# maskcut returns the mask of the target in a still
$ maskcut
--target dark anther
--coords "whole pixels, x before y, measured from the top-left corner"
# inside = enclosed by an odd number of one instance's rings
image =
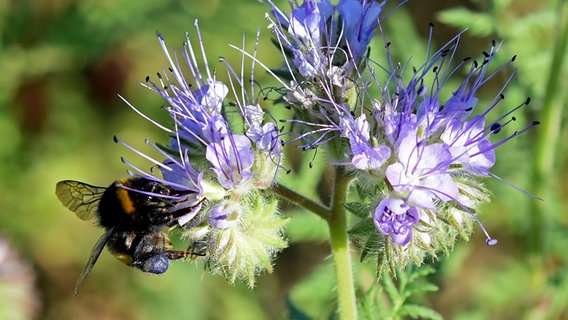
[[[485,51],[482,52],[482,53],[485,57],[489,58],[490,57],[489,53],[488,53]]]
[[[425,93],[426,87],[422,84],[421,84],[418,89],[417,91],[417,95],[421,96],[422,95]]]
[[[533,120],[532,125],[539,125],[540,123],[540,121],[534,121]]]
[[[430,21],[429,26],[430,28],[434,28],[434,24],[431,22]]]
[[[160,73],[158,71],[157,75],[159,79],[162,79],[162,77]]]
[[[501,125],[499,123],[495,123],[490,126],[491,133],[492,132],[494,134],[498,133],[501,129]]]
[[[500,97],[503,101],[505,98],[504,94],[501,93],[500,96]]]
[[[148,82],[150,81],[150,77],[148,76],[146,76],[145,81]]]
[[[529,97],[528,96],[525,102],[525,103],[527,106],[530,102],[531,98]]]
[[[116,143],[118,143],[118,139],[116,135],[113,136],[113,141]]]
[[[389,48],[391,44],[391,42],[387,42],[385,46],[385,48]]]
[[[175,71],[170,67],[168,67],[169,71],[173,73]]]
[[[512,121],[516,121],[516,117],[514,115],[511,119]]]
[[[513,63],[516,59],[517,55],[514,55],[512,59],[511,60]]]

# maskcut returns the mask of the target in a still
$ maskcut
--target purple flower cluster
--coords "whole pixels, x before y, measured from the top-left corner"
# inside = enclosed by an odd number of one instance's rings
[[[528,100],[496,120],[488,123],[487,116],[504,97],[502,88],[493,102],[486,109],[479,110],[477,91],[497,73],[508,67],[508,63],[491,72],[499,46],[494,42],[489,52],[483,52],[482,60],[463,59],[454,67],[457,46],[461,33],[437,51],[430,54],[422,66],[414,69],[409,81],[405,75],[406,67],[394,62],[387,42],[386,49],[387,66],[379,65],[365,55],[384,7],[384,2],[348,0],[333,5],[327,0],[317,1],[307,0],[301,5],[293,7],[289,15],[272,5],[271,27],[286,59],[285,67],[291,80],[289,84],[281,81],[286,90],[284,101],[298,112],[296,118],[287,120],[300,129],[286,133],[293,137],[286,142],[303,141],[300,145],[303,149],[329,146],[334,163],[352,168],[359,178],[354,183],[362,186],[373,183],[382,189],[375,199],[366,199],[376,203],[373,214],[376,230],[400,246],[407,246],[413,241],[413,230],[418,232],[422,246],[433,248],[448,236],[439,235],[452,228],[462,235],[467,221],[477,221],[485,233],[489,244],[497,243],[487,233],[474,213],[479,203],[485,201],[487,193],[478,179],[491,176],[490,170],[496,161],[495,148],[521,132],[492,143],[489,138],[515,119],[511,114],[528,103]],[[452,89],[452,76],[464,68],[469,68],[464,80]],[[443,95],[453,89],[453,94],[447,99]],[[533,123],[520,132],[524,131],[538,123]]]
[[[170,134],[171,138],[167,146],[159,146],[146,141],[164,157],[165,161],[157,161],[117,139],[121,143],[155,164],[161,171],[162,177],[141,170],[129,163],[136,170],[138,175],[169,185],[182,194],[188,194],[186,201],[180,200],[177,208],[200,205],[177,221],[188,239],[205,245],[206,255],[212,270],[223,274],[233,282],[238,277],[253,285],[255,275],[262,270],[271,270],[271,261],[275,253],[286,246],[281,231],[285,221],[278,213],[273,198],[261,192],[272,186],[281,158],[281,143],[276,125],[270,121],[265,121],[265,113],[257,101],[252,98],[256,96],[252,88],[247,92],[243,64],[240,74],[221,58],[227,69],[228,81],[222,82],[216,78],[216,72],[210,70],[200,33],[197,27],[200,49],[194,50],[188,34],[182,50],[170,53],[162,35],[158,33],[158,39],[170,64],[168,70],[158,74],[158,82],[147,77],[143,86],[158,94],[164,99],[175,128],[170,129],[148,118],[125,100],[131,107],[147,119]],[[243,121],[242,129],[234,131],[226,115],[227,108],[233,108]],[[231,104],[225,102],[230,93],[234,96]],[[181,70],[189,70],[190,77],[186,77]],[[196,53],[202,52],[201,64]],[[249,83],[254,83],[253,72]]]
[[[506,123],[500,124],[510,113],[527,104],[527,101],[490,124],[486,125],[486,116],[503,97],[501,92],[490,106],[474,115],[478,100],[475,96],[478,89],[505,66],[501,66],[495,73],[488,73],[499,47],[494,44],[488,54],[484,52],[483,62],[472,61],[467,77],[446,101],[441,98],[442,84],[449,82],[449,77],[465,65],[465,60],[453,69],[449,69],[459,37],[430,57],[408,82],[404,83],[396,70],[391,70],[390,79],[396,81],[395,95],[389,94],[386,88],[388,84],[384,85],[382,101],[375,101],[372,113],[376,122],[376,136],[384,137],[394,157],[389,160],[384,173],[385,180],[389,186],[391,201],[402,200],[407,207],[414,208],[426,221],[427,212],[434,212],[434,216],[444,216],[439,211],[446,205],[468,214],[474,220],[479,222],[472,212],[478,204],[474,199],[468,199],[468,185],[463,181],[474,181],[479,178],[489,176],[489,171],[496,162],[495,148],[519,133],[495,143],[489,141],[489,136],[496,134]],[[400,216],[391,222],[391,229],[386,228],[384,220],[385,210],[382,201],[375,211],[374,219],[378,229],[382,234],[391,236],[396,244],[407,245],[411,239],[406,228],[397,228],[399,220],[406,221],[409,225],[418,223],[417,219]],[[431,89],[426,86],[426,76],[429,72],[434,74]],[[486,234],[488,244],[495,244],[496,240],[491,238],[480,223],[483,230]],[[539,123],[532,123],[526,130]],[[390,212],[400,212],[390,208]],[[354,160],[353,166],[358,167]]]

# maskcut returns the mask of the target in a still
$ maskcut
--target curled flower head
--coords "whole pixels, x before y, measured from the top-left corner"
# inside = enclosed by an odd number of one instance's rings
[[[278,38],[288,50],[292,51],[294,70],[298,71],[304,78],[313,78],[325,68],[329,58],[322,51],[322,47],[328,38],[327,21],[332,17],[333,11],[333,7],[328,0],[318,2],[311,0],[307,0],[301,5],[292,9],[290,16],[286,15],[275,6],[273,5],[273,14],[277,21],[272,21],[274,30]]]
[[[374,34],[374,30],[379,24],[379,17],[383,10],[385,2],[380,3],[373,0],[341,0],[337,5],[333,5],[327,0],[318,1],[306,0],[299,6],[293,7],[289,17],[272,3],[274,19],[271,26],[283,49],[290,51],[293,55],[290,71],[298,71],[306,79],[324,75],[330,64],[352,71],[354,66],[362,59]]]
[[[346,119],[360,101],[356,86],[361,73],[360,67],[364,66],[364,55],[374,34],[374,29],[379,25],[379,17],[385,4],[374,1],[344,0],[333,6],[329,0],[306,0],[300,5],[292,2],[292,9],[289,15],[268,1],[272,7],[272,17],[268,16],[270,27],[286,60],[282,68],[278,70],[280,74],[287,74],[285,82],[273,73],[284,87],[283,99],[289,106],[298,111],[294,119],[287,119],[286,122],[305,128],[300,134],[290,133],[292,137],[287,143],[302,141],[301,149],[312,149],[334,141],[339,137],[345,137]],[[358,141],[352,141],[358,150],[346,153],[356,156],[352,164],[364,170],[376,170],[384,161],[386,149],[373,141],[369,144]]]
[[[337,9],[342,19],[343,27],[343,39],[352,57],[357,60],[363,56],[374,34],[374,29],[379,25],[379,17],[382,12],[386,2],[381,3],[373,1],[345,0],[341,0],[338,5]]]

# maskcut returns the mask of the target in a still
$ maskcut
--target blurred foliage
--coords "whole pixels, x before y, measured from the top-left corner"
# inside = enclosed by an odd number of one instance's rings
[[[361,313],[365,319],[398,319],[402,318],[423,319],[442,319],[441,315],[430,308],[420,305],[407,302],[416,296],[428,292],[434,292],[438,290],[437,286],[428,282],[424,278],[435,272],[434,268],[426,266],[418,269],[410,268],[404,271],[400,270],[396,273],[396,282],[387,274],[382,275],[380,285],[372,286],[366,294],[361,303],[363,311]]]
[[[257,29],[262,29],[259,59],[270,67],[281,64],[263,16],[267,8],[253,0],[144,1],[76,0],[9,0],[0,2],[0,137],[0,232],[9,239],[19,259],[30,261],[36,282],[28,297],[38,300],[30,305],[41,306],[39,319],[268,319],[307,316],[317,319],[334,318],[334,286],[325,226],[319,218],[286,204],[282,210],[293,218],[288,230],[291,246],[278,257],[274,274],[262,276],[255,291],[240,285],[228,286],[221,278],[209,276],[199,262],[173,263],[168,273],[159,277],[134,271],[104,252],[78,297],[73,296],[73,286],[102,230],[81,221],[61,206],[53,194],[56,181],[72,178],[103,186],[126,174],[120,155],[144,167],[150,166],[111,140],[114,134],[144,150],[144,137],[163,142],[164,133],[137,115],[116,96],[120,93],[152,119],[167,122],[160,98],[136,84],[167,65],[154,33],[160,30],[171,48],[180,46],[187,30],[195,40],[194,18],[198,20],[211,67],[218,66],[218,55],[238,65],[241,56],[227,44],[241,45],[243,34],[247,35],[246,48],[252,50]],[[478,233],[468,243],[457,246],[451,255],[433,262],[436,272],[427,276],[440,290],[420,296],[419,300],[449,319],[559,319],[568,317],[568,265],[565,254],[568,243],[566,208],[566,139],[546,141],[554,146],[553,175],[545,177],[553,188],[538,189],[534,172],[535,146],[547,122],[499,148],[495,174],[545,199],[542,203],[494,179],[487,182],[495,200],[482,211],[481,219],[501,244],[487,248]],[[566,106],[567,66],[553,64],[555,45],[561,42],[559,27],[568,19],[563,1],[481,0],[442,1],[414,0],[393,12],[382,28],[396,60],[420,64],[426,55],[429,21],[436,24],[433,34],[434,48],[443,44],[464,28],[468,28],[460,43],[460,56],[479,56],[493,39],[504,42],[499,55],[504,63],[516,55],[517,74],[506,92],[507,99],[496,107],[501,115],[531,96],[531,107],[517,115],[518,129],[538,118],[547,98],[559,110]],[[282,176],[282,182],[325,202],[329,195],[325,182],[312,178],[322,175],[323,155],[315,156],[289,153],[290,159],[298,159],[291,174]],[[374,267],[360,264],[356,274],[362,301],[378,291]],[[499,77],[485,87],[482,103],[487,105],[507,78]],[[403,288],[385,280],[381,283],[392,304],[400,296]],[[372,54],[384,50],[380,37],[372,49]],[[269,76],[258,70],[257,82],[270,81]],[[551,89],[550,73],[558,72],[555,90]],[[548,245],[534,246],[543,239],[533,234],[546,236]],[[557,129],[561,138],[568,134],[563,124]],[[287,111],[273,110],[275,118]],[[0,286],[0,296],[5,296],[5,286]],[[397,5],[392,0],[387,12]]]

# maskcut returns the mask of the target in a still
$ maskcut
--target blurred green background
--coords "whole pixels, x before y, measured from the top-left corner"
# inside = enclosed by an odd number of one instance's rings
[[[167,0],[163,1],[59,0],[0,0],[0,160],[0,319],[286,319],[291,304],[317,319],[327,319],[334,311],[334,290],[325,223],[294,207],[284,207],[293,219],[288,229],[291,246],[279,255],[273,275],[261,275],[254,291],[241,284],[230,286],[220,277],[210,276],[199,262],[174,262],[167,273],[157,277],[128,268],[104,251],[78,297],[73,295],[74,284],[102,230],[73,216],[53,195],[57,180],[74,179],[104,186],[127,174],[120,155],[145,168],[149,166],[125,148],[111,142],[114,134],[144,151],[144,138],[165,142],[167,135],[132,111],[116,94],[122,95],[151,118],[168,124],[161,99],[136,83],[168,66],[154,33],[160,30],[171,48],[180,47],[187,30],[195,40],[194,19],[198,19],[211,67],[217,68],[220,80],[227,77],[217,58],[221,55],[238,67],[240,55],[227,44],[241,45],[243,34],[247,36],[247,48],[252,50],[257,29],[262,29],[259,59],[272,68],[281,64],[278,52],[270,43],[264,15],[268,8],[253,0]],[[450,319],[568,319],[568,236],[565,195],[566,130],[563,125],[568,83],[565,52],[567,7],[562,1],[530,1],[519,0],[469,1],[415,0],[395,11],[383,27],[396,59],[405,62],[411,57],[419,66],[425,57],[429,22],[436,23],[433,42],[439,47],[464,27],[470,27],[460,44],[459,56],[478,55],[489,48],[491,39],[505,40],[500,56],[504,63],[517,53],[517,72],[494,116],[499,116],[531,96],[531,105],[516,114],[518,124],[508,127],[519,130],[535,119],[544,124],[498,148],[496,174],[545,200],[540,202],[494,179],[488,182],[495,199],[481,211],[481,219],[500,245],[487,247],[479,229],[469,243],[459,243],[451,255],[434,262],[437,272],[430,278],[441,290],[418,300]],[[357,274],[361,294],[374,284],[373,266],[362,265]],[[482,90],[482,106],[488,104],[506,79],[505,75],[497,77]],[[290,184],[301,175],[318,174],[317,170],[305,171],[303,166],[285,178]],[[317,184],[301,186],[317,198]],[[257,81],[270,81],[265,72],[257,70]],[[372,50],[380,51],[382,39],[378,39]],[[398,2],[390,1],[387,12]]]

